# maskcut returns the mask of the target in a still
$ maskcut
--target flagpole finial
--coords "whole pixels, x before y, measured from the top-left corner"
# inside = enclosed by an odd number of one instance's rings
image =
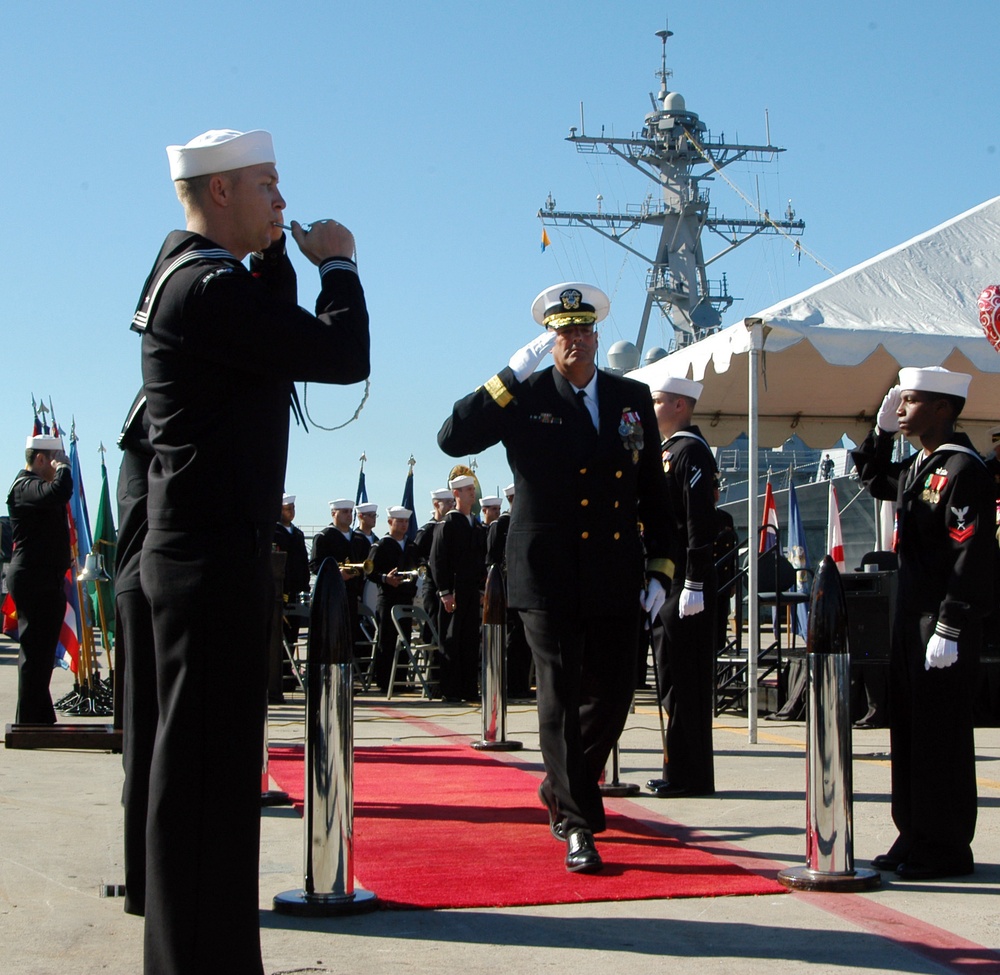
[[[106,449],[103,444],[103,441],[101,441],[99,446],[98,451],[102,456],[102,464],[103,462],[103,457],[106,453]]]
[[[414,457],[411,453],[407,462],[410,474],[412,474],[416,461]]]

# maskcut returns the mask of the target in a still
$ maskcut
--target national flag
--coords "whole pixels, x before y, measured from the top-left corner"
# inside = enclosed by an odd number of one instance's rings
[[[547,247],[551,245],[551,241],[549,237],[545,228],[543,226],[541,241],[541,251],[543,254]]]
[[[846,568],[844,549],[844,542],[836,491],[832,479],[829,483],[829,497],[827,543],[828,554],[832,559],[840,572],[844,572]]]
[[[768,481],[766,487],[762,522],[760,534],[759,554],[763,554],[777,544],[778,536],[778,521],[776,505],[773,494],[770,481]]]
[[[876,545],[876,551],[896,551],[896,514],[894,501],[883,500],[877,502]]]
[[[75,563],[68,569],[64,579],[64,590],[66,598],[64,617],[56,649],[56,664],[64,669],[68,669],[75,674],[79,674],[80,639],[81,627],[77,584],[75,578]]]
[[[76,536],[76,548],[72,550],[78,560],[78,564],[82,565],[86,557],[90,552],[92,547],[92,538],[77,445],[78,442],[74,432],[71,437],[69,460],[73,482],[73,493],[69,503],[73,521],[71,525],[71,533],[75,526]]]
[[[102,447],[101,462],[102,485],[92,551],[102,557],[105,570],[110,576],[114,575],[117,549],[116,534],[111,503],[107,472]],[[89,592],[93,617],[105,636],[113,639],[115,632],[115,594],[113,580],[102,584],[87,583]]]
[[[796,571],[796,592],[809,593],[808,569],[808,557],[805,532],[792,478],[789,476],[788,521],[788,542],[787,557]],[[796,607],[796,612],[793,618],[793,631],[805,640],[807,634],[808,612],[806,604],[802,603]]]
[[[73,493],[67,505],[67,514],[71,551],[73,560],[65,578],[66,606],[64,620],[56,650],[56,663],[78,674],[80,644],[84,622],[81,611],[86,607],[81,607],[76,576],[79,567],[91,549],[92,542],[76,439],[75,430],[71,435],[69,459],[73,482]],[[52,430],[58,431],[58,426],[53,424]]]
[[[410,541],[414,540],[418,529],[414,498],[414,488],[413,469],[410,465],[407,475],[402,496],[401,506],[411,511],[405,540]]]

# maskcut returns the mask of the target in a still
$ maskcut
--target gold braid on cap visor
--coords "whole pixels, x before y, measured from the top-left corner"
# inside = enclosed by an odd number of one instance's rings
[[[596,321],[596,313],[592,312],[579,311],[575,312],[558,311],[546,315],[543,320],[543,327],[549,327],[558,328],[579,325],[593,325]]]

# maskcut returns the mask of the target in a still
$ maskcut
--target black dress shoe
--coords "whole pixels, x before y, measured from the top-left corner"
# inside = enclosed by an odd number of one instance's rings
[[[874,869],[881,871],[893,871],[911,855],[912,841],[899,835],[887,852],[872,859],[871,864]]]
[[[702,797],[714,795],[714,790],[701,790],[679,785],[672,784],[663,780],[651,780],[646,784],[653,797],[661,798],[682,797]]]
[[[659,784],[654,786],[647,783],[647,787],[654,797],[660,798],[681,797],[691,795],[690,790],[683,786],[674,785],[664,781]]]
[[[974,872],[974,864],[970,861],[935,864],[923,864],[918,861],[904,861],[897,866],[895,872],[900,879],[918,881],[966,876]]]
[[[603,863],[594,843],[593,835],[590,831],[582,828],[571,828],[566,835],[567,850],[565,864],[568,871],[580,873],[597,873],[602,867]]]
[[[560,816],[557,802],[554,797],[550,797],[545,787],[546,783],[543,779],[538,788],[538,797],[547,810],[549,819],[550,833],[559,841],[567,840],[565,822]]]
[[[871,860],[871,864],[874,869],[881,871],[894,872],[900,865],[902,861],[902,856],[894,854],[890,851],[888,853],[876,856]]]

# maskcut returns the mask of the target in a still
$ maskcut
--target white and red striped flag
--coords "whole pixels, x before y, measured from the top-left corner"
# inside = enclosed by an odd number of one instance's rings
[[[832,479],[829,484],[829,498],[827,544],[828,553],[835,563],[839,572],[844,572],[846,568],[844,549],[844,541],[836,492]]]
[[[768,479],[766,487],[762,521],[759,544],[759,554],[763,554],[778,543],[778,518],[776,505],[772,491],[771,484]]]

